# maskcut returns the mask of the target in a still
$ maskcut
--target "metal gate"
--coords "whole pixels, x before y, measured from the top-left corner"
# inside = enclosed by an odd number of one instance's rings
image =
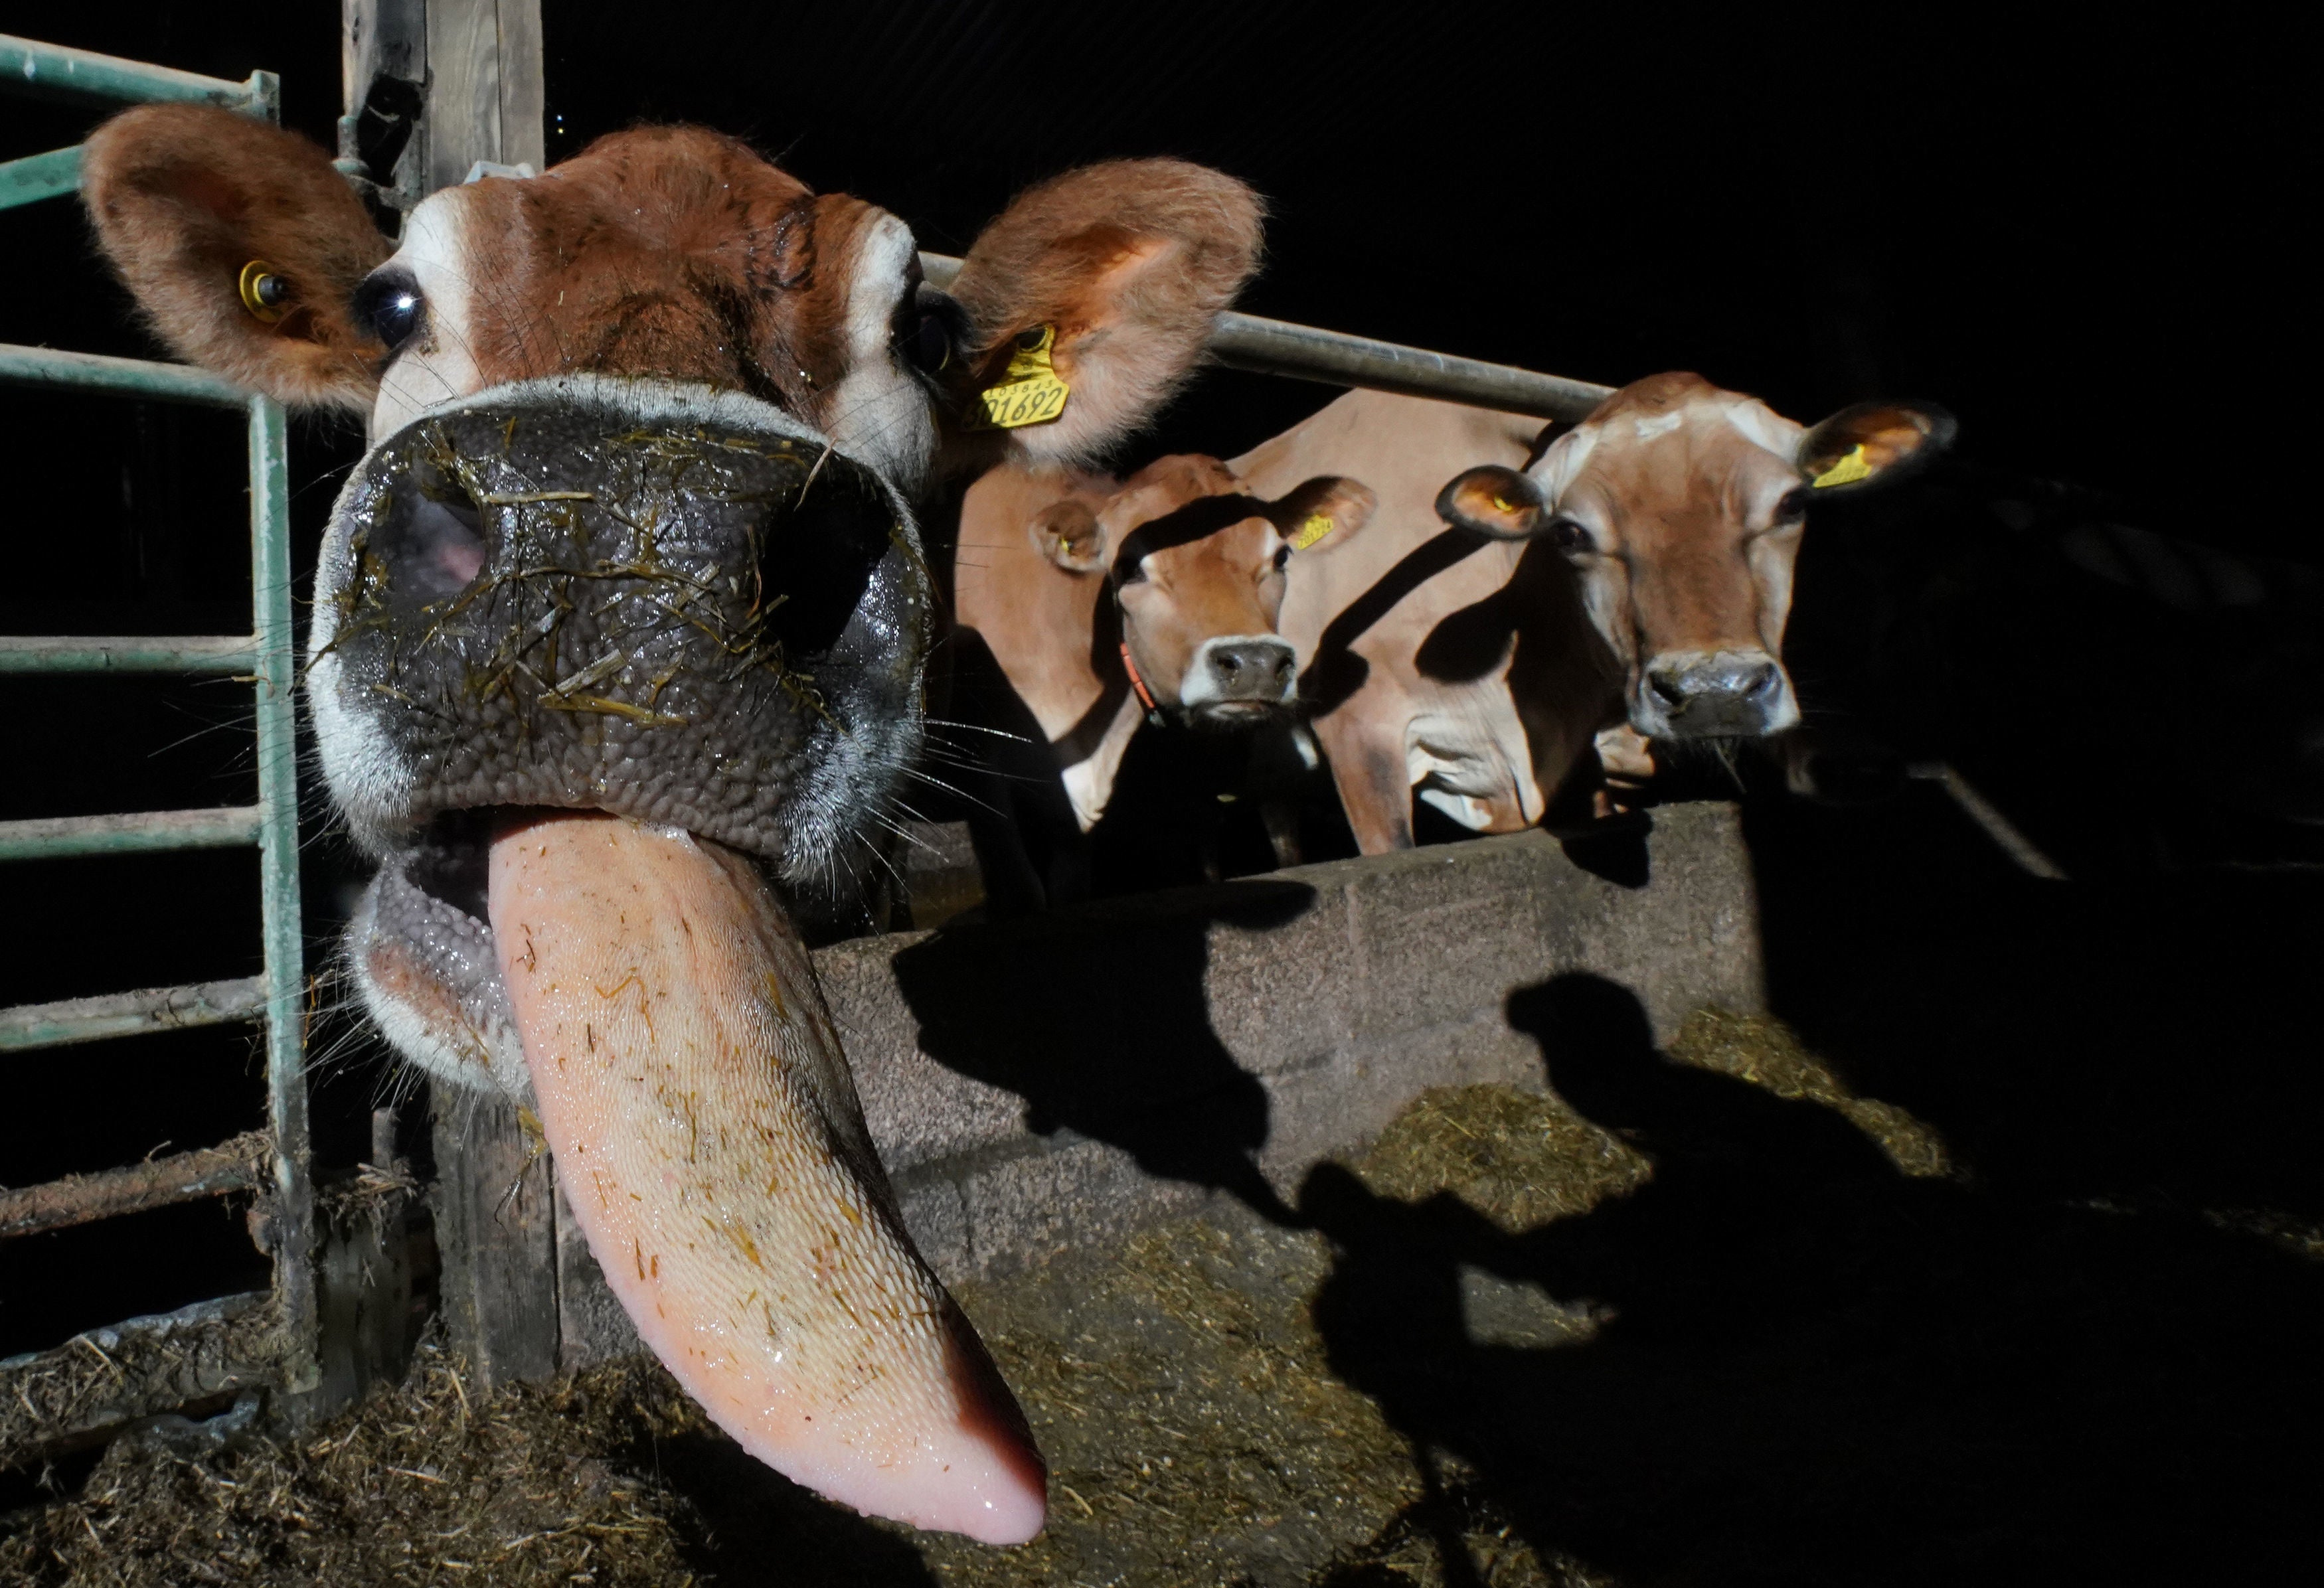
[[[258,803],[249,806],[0,822],[0,860],[54,859],[228,846],[256,846],[261,876],[262,975],[0,1010],[0,1052],[14,1058],[36,1050],[203,1024],[252,1021],[263,1028],[267,1114],[263,1128],[223,1143],[109,1170],[0,1192],[0,1240],[180,1203],[247,1192],[260,1204],[253,1226],[273,1262],[272,1286],[85,1332],[54,1349],[0,1360],[0,1465],[97,1438],[136,1419],[261,1389],[300,1397],[318,1386],[314,1201],[310,1177],[297,814],[294,684],[284,409],[189,366],[0,344],[0,382],[244,410],[248,435],[253,633],[201,638],[0,638],[0,675],[97,674],[232,677],[254,686]],[[107,106],[161,101],[210,103],[264,120],[279,120],[277,78],[262,70],[240,84],[0,35],[0,81],[9,91]],[[0,164],[0,210],[78,191],[82,150],[75,147]]]

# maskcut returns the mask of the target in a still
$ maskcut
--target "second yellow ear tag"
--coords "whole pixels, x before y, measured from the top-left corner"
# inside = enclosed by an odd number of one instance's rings
[[[1825,488],[1850,483],[1869,477],[1874,472],[1866,460],[1864,444],[1860,443],[1813,478],[1811,482],[1812,488]]]
[[[1304,551],[1331,533],[1335,522],[1329,515],[1315,514],[1306,518],[1291,538],[1289,544],[1294,551]]]
[[[1028,341],[1035,333],[1021,335],[999,381],[971,396],[963,418],[964,427],[971,430],[1007,429],[1054,421],[1063,416],[1070,388],[1055,372],[1051,354],[1056,327],[1046,325],[1038,328],[1038,341]]]

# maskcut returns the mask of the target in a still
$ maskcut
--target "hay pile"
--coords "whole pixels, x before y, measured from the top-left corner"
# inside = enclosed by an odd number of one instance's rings
[[[1411,1447],[1371,1400],[1333,1372],[1309,1308],[1335,1261],[1323,1237],[1236,1215],[1177,1222],[1029,1273],[962,1286],[961,1296],[1026,1408],[1052,1470],[1050,1528],[1032,1546],[1005,1551],[857,1519],[772,1476],[712,1429],[657,1363],[640,1359],[475,1402],[440,1348],[425,1349],[411,1381],[299,1440],[189,1460],[124,1446],[106,1456],[83,1492],[0,1543],[0,1581],[63,1588],[159,1583],[684,1584],[702,1581],[816,1588],[1233,1584],[1246,1588],[1601,1588],[1616,1581],[1572,1559],[1536,1557],[1457,1461]],[[1371,1195],[1414,1206],[1446,1191],[1514,1235],[1635,1193],[1653,1178],[1647,1156],[1552,1096],[1482,1086],[1431,1090],[1410,1106],[1351,1169]],[[1943,1144],[1902,1110],[1856,1097],[1780,1023],[1709,1011],[1686,1023],[1673,1058],[1841,1113],[1909,1174],[1943,1173]],[[1536,1312],[1515,1317],[1522,1344],[1555,1346],[1591,1333],[1527,1286]]]
[[[621,1363],[549,1385],[522,1387],[479,1402],[439,1345],[424,1345],[405,1387],[375,1396],[304,1437],[182,1459],[148,1439],[116,1442],[78,1495],[51,1506],[0,1545],[0,1581],[36,1588],[137,1588],[216,1583],[265,1588],[363,1588],[368,1584],[683,1585],[697,1581],[678,1551],[685,1501],[638,1475],[655,1440],[704,1426],[699,1413],[655,1363]]]
[[[1915,1178],[1941,1178],[1956,1172],[1939,1134],[1896,1105],[1855,1096],[1823,1060],[1802,1045],[1794,1033],[1780,1021],[1707,1007],[1687,1018],[1668,1053],[1676,1061],[1743,1080],[1783,1098],[1820,1103],[1849,1121],[1880,1149],[1902,1174]]]

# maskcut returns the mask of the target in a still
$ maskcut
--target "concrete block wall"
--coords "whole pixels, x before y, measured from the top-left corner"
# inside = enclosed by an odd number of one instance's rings
[[[1005,1270],[1125,1233],[1222,1194],[1260,1206],[1291,1198],[1310,1164],[1367,1141],[1427,1087],[1487,1081],[1542,1085],[1540,1047],[1505,1018],[1508,995],[1567,972],[1589,972],[1629,987],[1663,1040],[1696,1006],[1762,1007],[1762,975],[1750,867],[1733,807],[1694,803],[1655,811],[1644,886],[1625,886],[1577,866],[1553,838],[1536,832],[1299,868],[1210,887],[1093,904],[1046,916],[861,940],[818,951],[816,965],[908,1225],[935,1269],[947,1280]],[[574,1366],[635,1345],[560,1200],[556,1253],[563,1364]]]

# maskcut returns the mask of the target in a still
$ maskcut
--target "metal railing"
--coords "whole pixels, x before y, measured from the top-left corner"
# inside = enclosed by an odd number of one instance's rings
[[[178,638],[0,637],[0,674],[14,678],[96,674],[232,677],[254,686],[258,802],[251,806],[0,822],[0,860],[49,859],[254,844],[260,863],[263,972],[259,977],[0,1009],[0,1051],[11,1054],[190,1026],[256,1020],[264,1028],[269,1127],[217,1145],[115,1170],[0,1192],[0,1239],[60,1228],[175,1203],[247,1191],[258,1194],[275,1277],[271,1293],[235,1296],[83,1335],[54,1350],[0,1360],[0,1462],[227,1391],[259,1385],[301,1394],[319,1381],[304,1023],[305,979],[300,911],[285,418],[282,407],[198,370],[165,363],[36,348],[0,346],[0,383],[241,409],[247,418],[254,630],[247,635]],[[262,71],[240,84],[0,35],[0,87],[97,104],[188,101],[216,104],[269,121],[278,118],[278,79]],[[78,147],[0,164],[0,209],[73,192],[80,186]],[[101,1334],[113,1349],[94,1354],[119,1371],[89,1379],[87,1345]]]
[[[1615,390],[1612,387],[1229,310],[1218,316],[1208,346],[1217,362],[1228,368],[1335,385],[1368,388],[1565,421],[1581,421]],[[963,265],[959,257],[922,252],[919,255],[925,278],[939,289],[950,285]]]

